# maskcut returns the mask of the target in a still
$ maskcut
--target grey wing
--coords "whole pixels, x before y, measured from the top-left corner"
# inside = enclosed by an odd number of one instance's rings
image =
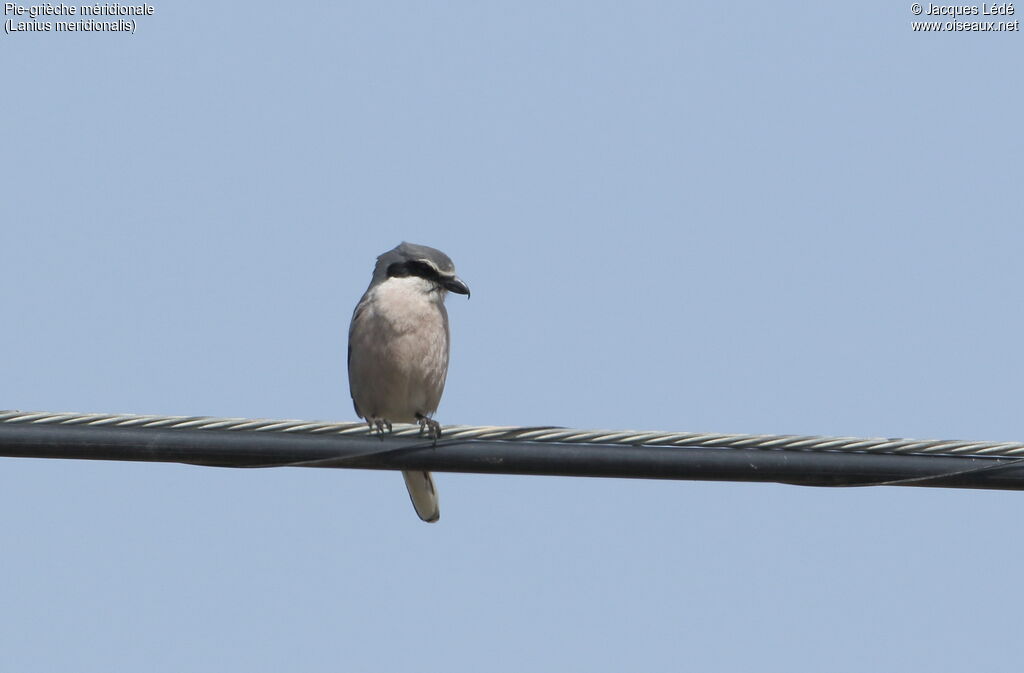
[[[350,395],[352,398],[354,409],[358,417],[365,418],[361,412],[355,399],[355,395],[352,377],[352,336],[355,329],[365,307],[366,294],[364,294],[354,310],[351,322],[348,336],[349,338],[347,352],[347,365],[349,377]]]

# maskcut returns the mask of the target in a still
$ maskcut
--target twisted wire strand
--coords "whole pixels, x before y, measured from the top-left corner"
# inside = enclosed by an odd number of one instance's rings
[[[929,440],[787,435],[763,435],[641,431],[585,430],[554,427],[475,426],[456,425],[443,427],[444,440],[512,441],[546,443],[641,446],[679,446],[708,448],[857,453],[1009,457],[1024,457],[1024,443],[951,440]],[[0,423],[110,426],[255,432],[350,435],[367,433],[367,425],[362,422],[334,422],[293,420],[82,413],[32,412],[12,410],[0,412]],[[394,437],[418,437],[420,429],[417,424],[394,424]]]

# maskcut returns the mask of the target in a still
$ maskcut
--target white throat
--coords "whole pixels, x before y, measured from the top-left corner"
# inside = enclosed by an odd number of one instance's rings
[[[374,291],[378,300],[419,301],[427,300],[439,303],[443,303],[447,291],[431,281],[417,276],[407,276],[405,277],[392,277],[379,284]]]

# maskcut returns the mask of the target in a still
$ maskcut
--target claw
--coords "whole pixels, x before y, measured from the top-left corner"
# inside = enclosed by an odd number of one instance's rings
[[[441,437],[441,426],[437,421],[420,414],[417,414],[417,419],[420,426],[420,434],[421,436],[425,434],[429,438],[436,440]]]
[[[382,440],[386,428],[388,433],[392,432],[392,424],[385,419],[376,418],[368,421],[370,434],[375,434]]]

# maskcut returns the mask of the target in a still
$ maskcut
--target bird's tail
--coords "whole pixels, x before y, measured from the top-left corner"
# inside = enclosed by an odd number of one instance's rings
[[[403,476],[413,505],[418,515],[423,521],[432,523],[438,521],[440,516],[438,495],[430,472],[424,471],[403,471]]]

